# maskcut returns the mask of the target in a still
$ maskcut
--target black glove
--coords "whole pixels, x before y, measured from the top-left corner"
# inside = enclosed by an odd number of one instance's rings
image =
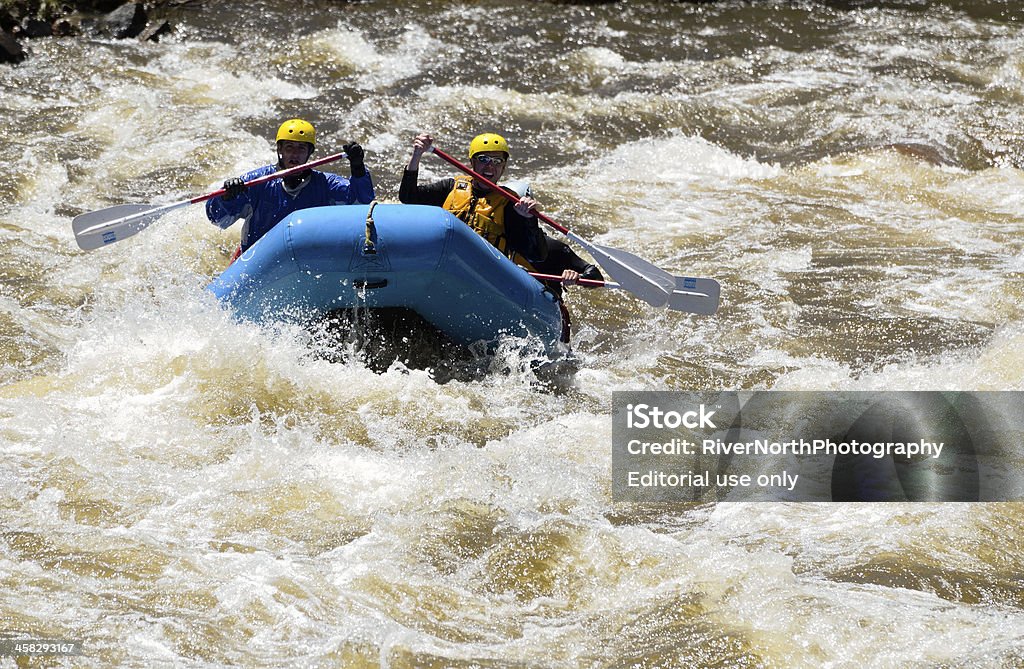
[[[366,175],[366,170],[364,162],[364,150],[359,144],[354,142],[349,144],[343,145],[343,149],[350,162],[351,175],[354,179]]]
[[[580,273],[580,278],[584,279],[602,281],[604,278],[597,266],[590,264]]]
[[[239,196],[245,190],[246,186],[242,179],[237,177],[226,180],[223,185],[224,192],[221,197],[223,200],[227,201],[232,200]]]

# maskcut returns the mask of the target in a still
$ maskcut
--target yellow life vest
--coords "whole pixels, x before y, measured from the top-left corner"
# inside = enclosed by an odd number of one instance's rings
[[[472,188],[472,178],[466,175],[456,175],[455,185],[443,204],[444,208],[466,223],[475,231],[504,254],[508,255],[507,242],[504,220],[504,208],[509,200],[494,189],[482,197],[474,196]]]

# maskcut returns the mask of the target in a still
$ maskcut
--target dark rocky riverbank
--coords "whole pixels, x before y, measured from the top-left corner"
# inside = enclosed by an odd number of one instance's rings
[[[85,35],[117,39],[130,39],[155,40],[172,30],[171,15],[177,10],[194,2],[194,0],[163,0],[155,2],[125,2],[121,0],[75,0],[60,2],[48,0],[1,0],[0,5],[0,62],[19,62],[26,57],[23,41],[34,38]]]

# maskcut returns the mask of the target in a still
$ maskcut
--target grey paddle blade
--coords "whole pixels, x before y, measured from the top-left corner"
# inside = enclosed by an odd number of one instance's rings
[[[611,247],[587,243],[572,234],[575,241],[585,248],[605,271],[626,290],[632,293],[652,306],[661,307],[666,305],[672,292],[675,288],[675,278],[665,271],[629,252]]]
[[[149,225],[155,218],[164,213],[165,207],[148,204],[123,204],[79,215],[73,219],[72,226],[79,247],[84,250],[92,250],[121,240],[135,234]],[[161,210],[149,216],[144,215],[154,210]]]
[[[704,315],[711,315],[717,312],[720,299],[720,285],[716,280],[705,278],[686,277],[676,276],[675,281],[675,288],[669,297],[667,305],[669,309],[689,313]]]

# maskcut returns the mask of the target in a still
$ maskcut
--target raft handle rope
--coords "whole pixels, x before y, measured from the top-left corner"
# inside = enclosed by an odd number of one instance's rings
[[[373,200],[369,206],[366,218],[365,239],[362,253],[365,255],[376,255],[376,250],[375,243],[372,238],[376,235],[375,224],[372,216],[374,208],[378,204],[377,200]]]

